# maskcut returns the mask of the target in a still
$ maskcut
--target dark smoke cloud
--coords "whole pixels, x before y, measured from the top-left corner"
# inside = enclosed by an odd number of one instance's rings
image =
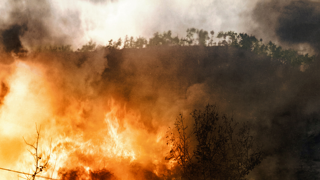
[[[20,52],[23,48],[20,38],[24,33],[27,29],[28,28],[24,25],[22,26],[16,25],[14,25],[7,29],[2,32],[2,42],[4,46],[4,50],[8,53],[15,52],[13,53],[17,53]]]
[[[314,48],[318,49],[320,48],[319,44],[320,40],[320,2],[300,1],[296,2],[295,1],[284,7],[282,11],[278,20],[278,26],[276,32],[280,40],[290,43],[310,43]]]
[[[287,47],[297,47],[298,44],[306,43],[313,47],[313,49],[317,51],[319,50],[320,30],[320,3],[315,1],[305,0],[296,1],[290,0],[282,1],[271,0],[265,1],[258,2],[253,12],[253,18],[258,25],[259,25],[255,31],[257,36],[258,35],[268,40],[278,41],[282,44]]]
[[[51,35],[48,30],[48,28],[46,25],[46,21],[50,15],[52,10],[50,8],[50,4],[46,1],[28,1],[25,3],[22,1],[10,1],[8,9],[11,5],[11,9],[9,13],[10,14],[10,18],[7,23],[13,27],[18,27],[23,25],[27,31],[23,32],[30,37],[29,40],[34,41],[40,41],[45,39],[43,38],[49,39]]]
[[[2,41],[6,51],[13,51],[16,53],[24,47],[30,49],[36,48],[43,46],[62,44],[70,44],[75,36],[81,34],[79,13],[71,10],[63,13],[56,9],[51,8],[53,2],[46,0],[42,1],[34,0],[28,1],[10,1],[6,3],[6,13],[9,17],[1,21],[1,28]],[[73,38],[70,34],[74,34]]]

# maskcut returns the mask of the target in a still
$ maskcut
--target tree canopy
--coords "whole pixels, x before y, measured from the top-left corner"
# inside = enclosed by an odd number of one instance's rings
[[[269,57],[271,60],[275,60],[296,66],[309,63],[314,61],[315,55],[310,56],[309,54],[301,54],[297,51],[293,49],[284,49],[271,41],[264,45],[262,38],[258,40],[255,36],[244,33],[237,33],[233,31],[223,32],[219,32],[216,37],[214,36],[215,32],[213,30],[209,32],[203,29],[189,28],[186,32],[186,36],[184,37],[173,36],[170,30],[162,33],[156,32],[151,38],[137,37],[137,38],[126,36],[123,41],[120,37],[117,41],[109,40],[107,45],[103,46],[97,46],[97,44],[92,41],[90,41],[77,50],[77,52],[82,52],[95,51],[99,47],[104,47],[110,49],[117,50],[131,48],[136,49],[157,47],[176,46],[196,46],[209,47],[218,46],[233,47],[253,52],[258,55]],[[46,46],[41,48],[37,48],[36,51],[68,52],[72,51],[70,44],[62,46]]]

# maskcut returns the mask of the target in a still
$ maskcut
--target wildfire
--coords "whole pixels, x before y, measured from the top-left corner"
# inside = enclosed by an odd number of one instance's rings
[[[69,79],[52,82],[52,78],[61,78],[60,69],[48,68],[40,63],[16,61],[11,67],[15,71],[3,77],[3,82],[8,82],[9,92],[4,98],[0,116],[1,130],[1,137],[12,138],[17,145],[13,152],[6,152],[11,158],[1,162],[0,165],[32,174],[35,166],[33,155],[29,153],[28,148],[22,138],[31,144],[35,142],[35,127],[40,127],[39,156],[50,156],[49,167],[40,175],[54,178],[58,178],[77,168],[77,173],[91,174],[101,169],[105,169],[119,179],[144,179],[142,174],[146,171],[159,176],[161,170],[160,166],[167,164],[164,159],[166,150],[165,137],[166,126],[157,125],[157,131],[151,131],[141,120],[141,113],[133,107],[128,107],[126,103],[110,96],[101,99],[93,97],[93,89],[82,90],[72,84],[60,89]],[[2,174],[4,179],[16,178],[16,175],[8,174]],[[77,91],[81,90],[83,94],[70,93],[73,89]],[[13,158],[13,154],[17,154],[19,158]],[[79,167],[85,170],[80,172]],[[86,87],[82,84],[79,88]],[[2,158],[4,153],[0,151]]]
[[[126,139],[124,139],[129,137],[125,137],[121,134],[118,134],[119,126],[118,119],[114,117],[110,116],[109,112],[108,114],[107,112],[106,119],[105,118],[106,122],[107,123],[109,128],[109,132],[111,144],[111,146],[108,146],[106,149],[109,155],[113,155],[112,154],[118,157],[132,158],[130,159],[133,160],[135,159],[135,153],[130,146],[130,143],[128,138],[126,142]]]

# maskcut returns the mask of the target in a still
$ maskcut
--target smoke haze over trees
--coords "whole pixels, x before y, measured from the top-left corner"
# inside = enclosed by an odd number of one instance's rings
[[[50,68],[45,76],[49,82],[55,82],[51,86],[59,98],[49,102],[60,106],[54,106],[53,112],[57,118],[56,123],[60,126],[64,127],[63,119],[73,111],[70,105],[74,98],[79,98],[85,96],[87,107],[82,107],[80,120],[67,122],[70,130],[68,136],[72,137],[82,132],[85,139],[93,137],[97,140],[107,126],[103,124],[104,115],[95,104],[104,102],[95,97],[104,97],[105,101],[112,96],[119,102],[126,103],[127,108],[139,112],[141,116],[136,119],[142,127],[152,134],[158,132],[160,127],[168,126],[179,112],[188,113],[197,108],[203,107],[208,103],[217,103],[223,112],[232,113],[240,122],[248,121],[258,142],[263,144],[263,151],[269,156],[249,175],[257,178],[265,176],[274,179],[294,178],[299,174],[306,176],[313,175],[316,168],[317,124],[318,115],[316,94],[319,75],[317,70],[318,64],[316,55],[313,61],[303,72],[300,66],[293,66],[280,60],[275,60],[271,57],[257,54],[247,49],[225,46],[214,46],[210,47],[196,46],[166,46],[139,48],[125,48],[121,50],[114,48],[102,48],[94,50],[95,46],[92,41],[74,53],[66,48],[53,48],[48,51],[34,52],[30,54],[31,59],[26,61],[41,63]],[[86,155],[75,151],[66,167],[72,168],[71,163],[90,165],[90,161],[80,158]],[[111,169],[116,177],[120,174]],[[101,158],[93,161],[103,163]],[[89,126],[85,125],[89,122],[96,122]],[[60,74],[69,74],[61,78]],[[64,147],[64,143],[58,146]],[[65,177],[69,176],[66,171]],[[50,62],[46,59],[50,57]],[[75,143],[72,147],[77,147]],[[147,167],[138,167],[143,169]],[[92,132],[93,128],[96,133]],[[144,170],[140,173],[144,174]]]
[[[82,177],[94,179],[157,179],[180,176],[175,168],[170,169],[168,163],[175,163],[165,159],[169,150],[165,143],[165,133],[168,126],[172,126],[177,115],[182,114],[191,130],[193,119],[187,116],[196,109],[201,109],[208,104],[216,104],[220,112],[233,115],[234,119],[241,124],[246,122],[256,143],[262,145],[261,151],[266,155],[263,161],[252,170],[246,178],[261,179],[318,179],[320,134],[319,118],[320,92],[319,53],[319,2],[306,0],[302,1],[250,1],[251,3],[224,1],[203,1],[201,5],[187,1],[183,3],[171,2],[173,6],[167,7],[168,1],[155,3],[138,1],[134,7],[125,0],[117,2],[105,1],[78,1],[71,4],[80,9],[86,7],[98,14],[90,14],[86,11],[74,9],[68,4],[65,9],[60,1],[29,1],[4,1],[2,10],[6,12],[1,21],[0,66],[0,147],[9,147],[0,149],[0,168],[4,166],[29,172],[25,146],[21,138],[34,133],[28,130],[36,123],[42,125],[45,139],[53,138],[52,159],[57,161],[57,169],[48,166],[48,175],[53,174],[65,179],[72,179]],[[118,7],[117,4],[127,5],[125,9],[118,8],[105,10],[98,7]],[[155,7],[159,8],[156,15],[149,12]],[[128,29],[125,33],[118,35],[116,31],[125,32],[119,29]],[[105,24],[109,25],[107,30],[101,31]],[[137,18],[132,19],[122,11]],[[118,18],[119,22],[108,17]],[[138,10],[138,14],[129,14]],[[133,22],[125,21],[126,17]]]

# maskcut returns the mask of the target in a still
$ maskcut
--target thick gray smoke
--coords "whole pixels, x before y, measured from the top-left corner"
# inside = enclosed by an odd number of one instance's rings
[[[284,7],[283,12],[281,12],[278,23],[279,24],[276,30],[277,35],[278,35],[280,40],[285,41],[289,43],[310,43],[315,49],[319,50],[320,46],[319,42],[320,42],[320,2],[299,1],[297,2],[292,2],[288,5]]]
[[[20,37],[23,35],[27,28],[24,26],[15,25],[7,29],[2,32],[2,43],[4,47],[5,52],[9,53],[13,52],[15,53],[19,53],[23,48],[22,43],[21,45]]]
[[[72,38],[73,38],[83,33],[80,27],[79,13],[73,11],[69,11],[63,13],[56,9],[52,8],[54,2],[46,1],[31,0],[29,1],[5,1],[3,12],[6,16],[2,16],[0,30],[5,51],[12,51],[16,53],[21,50],[23,45],[26,48],[36,48],[40,46],[44,46],[62,44],[68,44],[72,43]],[[69,35],[73,33],[73,37]]]
[[[290,0],[282,1],[271,0],[265,1],[258,2],[253,12],[253,17],[255,21],[259,25],[256,32],[260,32],[259,34],[267,39],[272,40],[278,40],[284,45],[288,47],[294,47],[294,45],[304,44],[308,44],[313,47],[314,50],[318,51],[320,47],[319,45],[320,37],[320,2],[316,1],[306,0],[302,0],[298,1]]]

